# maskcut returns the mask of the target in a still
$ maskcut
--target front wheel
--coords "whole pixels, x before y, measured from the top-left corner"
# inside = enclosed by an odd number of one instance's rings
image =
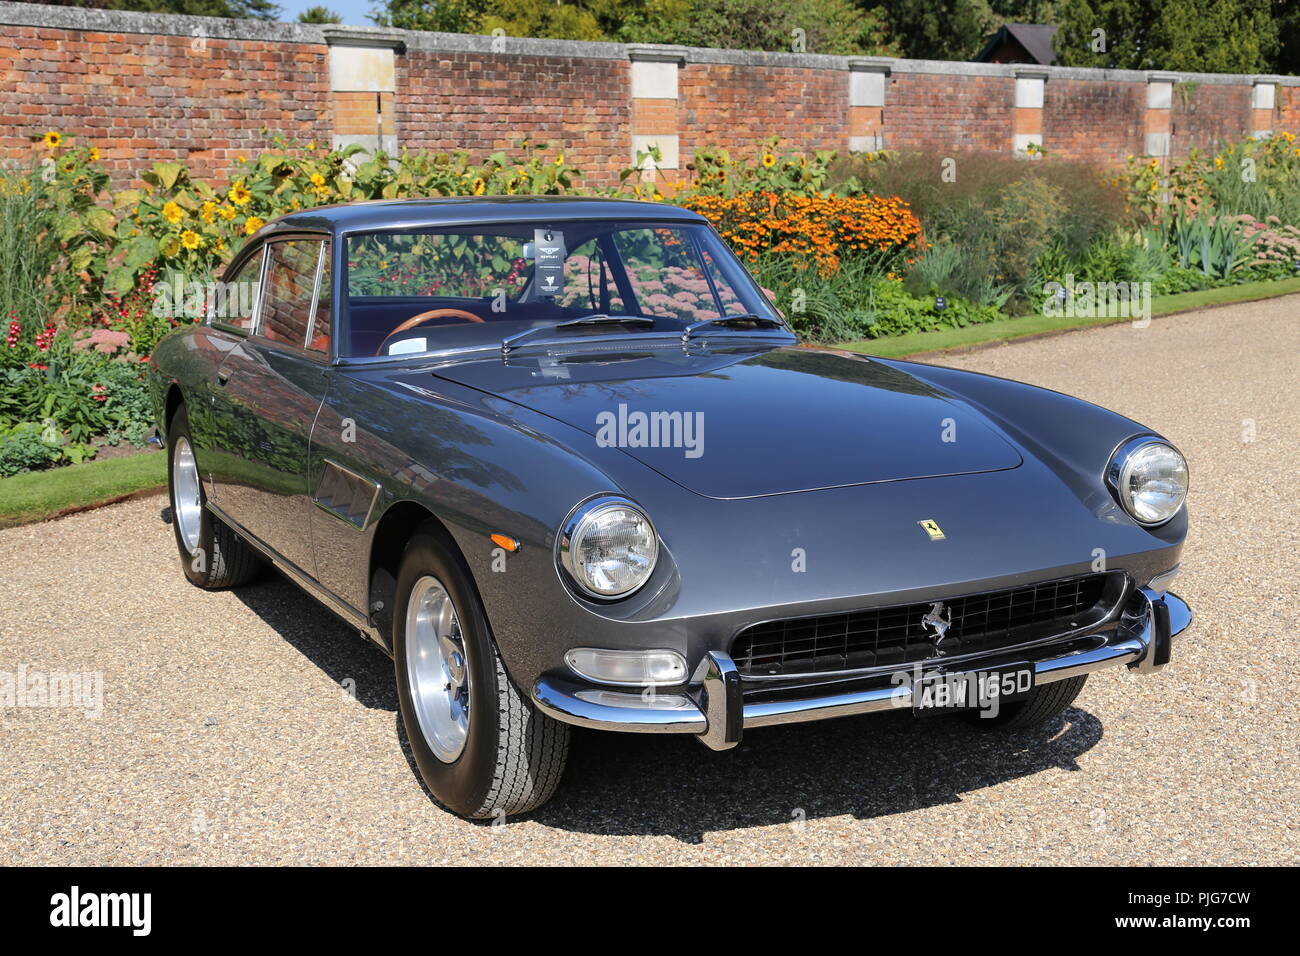
[[[492,639],[486,616],[467,571],[434,527],[419,530],[407,545],[397,579],[394,615],[394,664],[400,710],[410,745],[422,777],[434,797],[453,812],[472,819],[524,813],[543,804],[558,787],[567,757],[569,727],[539,712],[507,676]]]

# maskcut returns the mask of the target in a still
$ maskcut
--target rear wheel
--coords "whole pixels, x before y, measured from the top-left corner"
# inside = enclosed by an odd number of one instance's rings
[[[260,555],[208,510],[192,442],[186,409],[182,405],[173,415],[168,428],[169,493],[171,505],[172,523],[184,573],[192,583],[207,590],[240,585],[249,581],[260,571],[264,563]]]
[[[402,720],[421,776],[436,799],[452,811],[472,819],[518,814],[534,809],[549,799],[560,782],[567,756],[569,728],[537,711],[528,698],[511,682],[496,651],[486,616],[466,569],[435,528],[427,526],[416,533],[406,547],[397,579],[393,625],[395,674]]]
[[[1087,674],[1036,686],[1025,699],[1002,705],[996,717],[984,717],[980,711],[967,711],[964,716],[978,726],[989,729],[1015,729],[1033,726],[1047,722],[1063,713],[1074,701],[1082,689],[1087,679]]]

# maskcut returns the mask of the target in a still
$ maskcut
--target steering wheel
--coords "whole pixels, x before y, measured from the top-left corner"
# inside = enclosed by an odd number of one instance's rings
[[[375,354],[383,355],[389,340],[402,332],[407,331],[433,319],[447,317],[459,318],[469,322],[481,323],[485,320],[479,316],[466,310],[455,308],[437,308],[420,313],[404,321],[389,333],[381,342]]]

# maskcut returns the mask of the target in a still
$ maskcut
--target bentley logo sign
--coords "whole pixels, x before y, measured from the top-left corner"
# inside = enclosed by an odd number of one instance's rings
[[[945,534],[934,519],[924,519],[917,522],[928,535],[931,540],[944,540]]]
[[[945,607],[944,602],[939,602],[932,605],[931,609],[921,620],[922,627],[932,632],[932,642],[936,650],[938,650],[952,624],[951,613],[949,608],[947,619],[943,615]]]

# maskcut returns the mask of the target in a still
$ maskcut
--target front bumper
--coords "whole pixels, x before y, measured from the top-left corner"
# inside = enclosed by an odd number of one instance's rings
[[[694,682],[678,693],[624,691],[599,687],[555,675],[545,675],[534,685],[532,697],[539,710],[560,721],[588,728],[628,732],[693,734],[712,749],[723,750],[737,745],[745,728],[818,720],[912,706],[910,683],[898,687],[881,674],[814,686],[809,693],[763,694],[749,691],[728,654],[711,651],[700,666]],[[946,668],[941,659],[929,662],[926,671],[970,672],[1013,664],[1033,664],[1039,685],[1122,664],[1142,672],[1156,672],[1169,663],[1172,639],[1188,628],[1193,617],[1186,603],[1175,595],[1141,588],[1129,608],[1107,628],[1084,636],[996,652]]]

